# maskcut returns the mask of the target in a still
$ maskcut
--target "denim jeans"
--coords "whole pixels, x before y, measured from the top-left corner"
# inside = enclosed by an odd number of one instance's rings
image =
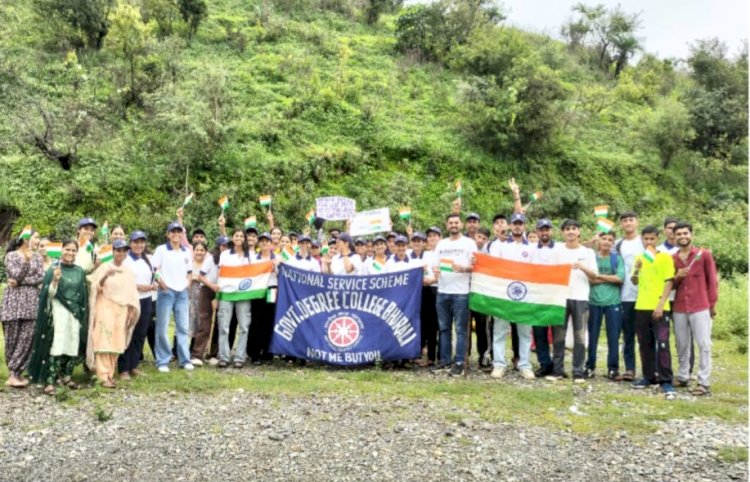
[[[589,305],[589,311],[588,328],[589,334],[588,357],[586,364],[587,369],[594,371],[596,366],[596,351],[601,328],[602,316],[606,321],[606,330],[608,350],[607,363],[608,374],[609,372],[619,373],[619,335],[622,329],[622,308],[620,304],[607,306],[599,306]]]
[[[190,362],[190,357],[188,336],[189,312],[188,290],[176,291],[168,288],[166,291],[159,289],[156,305],[155,348],[156,367],[167,366],[172,356],[172,349],[168,334],[170,314],[174,313],[177,356],[180,365],[183,366]]]
[[[564,372],[565,341],[568,319],[572,319],[574,334],[573,367],[573,376],[583,376],[585,372],[584,361],[585,363],[585,343],[584,328],[587,324],[588,306],[588,301],[576,300],[571,300],[566,300],[565,325],[553,326],[553,357],[554,373],[561,376]]]
[[[505,352],[506,336],[511,330],[511,323],[505,320],[494,318],[493,341],[493,366],[499,368],[506,368]],[[532,326],[523,324],[516,324],[519,344],[518,351],[519,360],[518,365],[518,369],[531,369],[530,352],[532,332]]]
[[[469,315],[468,302],[468,295],[449,294],[437,293],[436,306],[438,316],[439,332],[439,361],[440,365],[448,365],[451,363],[452,341],[452,330],[454,320],[456,325],[456,353],[454,358],[455,364],[462,364],[464,363]]]
[[[623,343],[623,355],[625,370],[631,371],[635,374],[636,361],[635,352],[636,324],[635,320],[636,316],[635,311],[635,302],[630,302],[622,301],[622,321]]]
[[[237,345],[235,351],[234,361],[240,363],[245,361],[247,354],[247,348],[248,334],[251,323],[251,301],[233,301],[220,300],[218,306],[219,336],[219,359],[225,362],[229,362],[231,353],[231,347],[229,343],[229,330],[233,312],[236,312],[238,322],[237,333]]]

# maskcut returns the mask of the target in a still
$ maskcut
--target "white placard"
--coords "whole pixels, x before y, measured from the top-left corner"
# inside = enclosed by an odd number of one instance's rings
[[[353,199],[336,196],[316,198],[316,217],[332,221],[338,221],[351,219],[354,215],[356,211],[356,201]]]
[[[356,213],[352,221],[350,232],[351,236],[365,236],[377,233],[391,231],[392,227],[389,208],[382,208],[380,209],[371,210]]]

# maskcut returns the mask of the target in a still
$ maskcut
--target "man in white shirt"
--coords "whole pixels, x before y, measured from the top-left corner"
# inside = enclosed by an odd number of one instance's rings
[[[625,371],[621,377],[623,381],[634,381],[636,367],[635,346],[635,307],[638,291],[638,287],[633,284],[629,275],[633,270],[636,257],[644,253],[644,246],[638,231],[638,218],[636,212],[628,211],[620,214],[620,226],[624,237],[615,242],[615,252],[621,255],[625,264],[626,275],[621,288],[621,295],[623,319],[623,356],[625,367]]]
[[[561,227],[566,244],[560,248],[559,255],[560,264],[571,264],[573,268],[570,277],[568,295],[566,302],[565,323],[560,326],[554,326],[553,360],[554,374],[547,376],[548,380],[559,380],[565,377],[564,369],[565,341],[568,319],[571,317],[574,333],[573,368],[573,378],[576,383],[584,382],[586,377],[585,364],[585,329],[587,325],[589,293],[590,288],[589,281],[595,280],[598,275],[596,256],[593,250],[580,244],[580,223],[576,220],[566,218]]]
[[[556,243],[552,238],[553,223],[548,219],[544,218],[537,221],[536,226],[536,231],[539,238],[536,248],[536,257],[535,262],[539,264],[550,265],[559,264],[558,255],[558,251],[561,245]],[[534,326],[533,329],[537,360],[539,364],[539,368],[535,373],[535,377],[544,377],[554,373],[552,360],[550,353],[549,333],[551,327],[545,326]]]
[[[171,359],[172,351],[168,335],[168,330],[170,314],[174,313],[178,363],[186,370],[192,370],[193,366],[190,360],[190,355],[188,343],[188,289],[191,280],[192,266],[192,261],[188,250],[180,244],[183,231],[182,226],[176,222],[171,222],[167,229],[168,242],[157,247],[153,260],[153,266],[159,287],[156,308],[156,366],[160,372],[169,372],[168,364]]]
[[[526,218],[522,213],[514,213],[511,217],[511,239],[507,242],[494,243],[490,248],[490,255],[496,257],[519,262],[530,263],[534,261],[535,247],[529,244],[524,237]],[[511,322],[495,317],[493,333],[493,368],[491,378],[499,379],[503,377],[506,369],[505,352],[506,335],[511,331]],[[522,377],[530,380],[535,378],[530,361],[530,351],[532,332],[532,326],[524,324],[516,324],[519,341],[518,352],[519,359],[518,368]]]
[[[436,305],[440,332],[439,341],[440,358],[438,369],[446,368],[451,364],[453,323],[455,322],[456,340],[454,363],[450,373],[453,376],[460,376],[464,371],[469,316],[468,301],[473,256],[477,251],[476,243],[471,239],[463,235],[461,231],[463,226],[459,214],[453,213],[446,217],[446,226],[450,237],[440,240],[435,249],[436,264],[432,268],[438,280],[438,289]]]

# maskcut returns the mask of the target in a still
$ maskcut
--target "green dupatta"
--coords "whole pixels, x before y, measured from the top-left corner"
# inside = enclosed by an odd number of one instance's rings
[[[52,283],[54,268],[53,266],[46,271],[39,299],[39,307],[36,321],[31,355],[28,370],[29,378],[36,383],[44,383],[49,375],[49,357],[54,335],[54,327],[52,313],[52,301],[49,297],[49,288]],[[61,264],[62,274],[54,297],[80,322],[79,351],[79,356],[84,358],[86,351],[86,344],[88,333],[88,292],[84,270],[76,265]]]

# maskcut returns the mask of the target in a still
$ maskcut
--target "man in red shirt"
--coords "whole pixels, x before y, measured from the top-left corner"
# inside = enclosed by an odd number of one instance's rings
[[[674,279],[676,288],[676,293],[673,308],[674,326],[679,365],[677,386],[687,387],[689,380],[691,334],[698,346],[699,358],[698,385],[693,392],[694,395],[706,395],[710,394],[711,348],[711,325],[716,313],[715,306],[718,299],[718,283],[715,263],[709,250],[692,246],[692,227],[689,223],[681,222],[674,227],[676,243],[679,249],[673,256],[676,272]]]

